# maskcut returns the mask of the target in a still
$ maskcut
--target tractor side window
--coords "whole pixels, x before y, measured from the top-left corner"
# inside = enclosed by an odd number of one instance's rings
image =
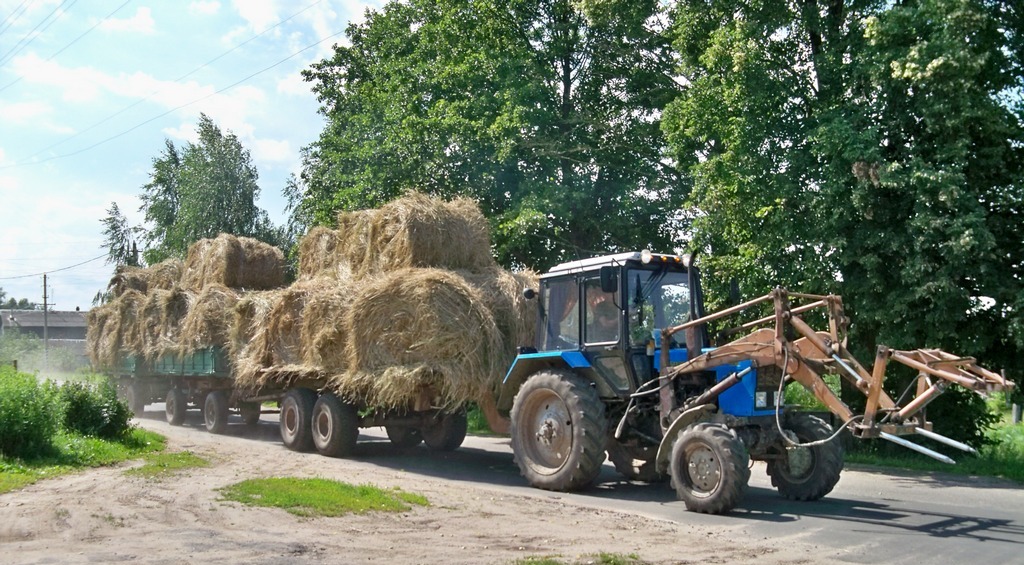
[[[579,341],[579,332],[578,295],[575,281],[571,278],[561,280],[545,281],[542,326],[543,338],[542,342],[544,350],[570,350],[577,349]]]
[[[585,282],[585,293],[587,306],[586,313],[586,343],[593,343],[616,342],[619,337],[619,308],[616,304],[615,293],[606,293],[601,288],[600,279],[590,279]]]
[[[651,339],[653,330],[682,324],[689,319],[690,303],[690,293],[685,272],[654,269],[630,269],[627,274],[628,279],[629,331],[630,344],[635,347],[644,345]]]

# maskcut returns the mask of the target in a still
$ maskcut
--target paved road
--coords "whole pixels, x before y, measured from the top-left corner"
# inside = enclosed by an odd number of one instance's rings
[[[402,452],[391,447],[382,429],[361,430],[359,447],[353,463],[379,466],[467,484],[471,486],[529,496],[554,498],[585,506],[638,514],[702,528],[713,527],[732,532],[740,539],[761,539],[781,536],[804,543],[841,551],[843,560],[852,563],[944,563],[989,565],[1024,563],[1024,489],[1017,483],[992,479],[848,468],[834,491],[827,498],[811,503],[791,502],[777,495],[760,463],[753,468],[750,488],[744,501],[728,516],[711,516],[687,512],[668,486],[625,482],[607,462],[596,487],[584,493],[553,493],[529,488],[519,475],[506,438],[469,437],[458,451],[442,454],[420,447]],[[258,428],[250,431],[234,416],[226,434],[266,442],[280,442],[275,415],[264,415]],[[147,407],[147,426],[159,430],[163,419],[162,404]],[[195,427],[194,434],[204,434],[199,413],[190,411],[186,426]]]

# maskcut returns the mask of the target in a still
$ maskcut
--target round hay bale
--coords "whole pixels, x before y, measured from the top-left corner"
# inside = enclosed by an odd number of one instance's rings
[[[270,366],[269,353],[262,348],[267,342],[264,335],[269,323],[268,315],[279,291],[257,291],[243,294],[233,308],[230,330],[229,355],[235,371],[235,383],[238,388],[254,390],[258,387],[258,381],[264,368]]]
[[[181,353],[180,328],[188,312],[189,303],[194,300],[190,293],[180,288],[176,287],[169,290],[157,289],[150,292],[147,296],[139,317],[138,333],[140,337],[142,354],[149,361],[164,355],[177,355]]]
[[[91,363],[94,368],[103,368],[107,366],[106,361],[102,355],[102,349],[101,345],[104,338],[107,324],[115,313],[115,309],[113,305],[109,303],[90,309],[86,314],[87,327],[86,342],[86,351]]]
[[[453,407],[479,397],[481,392],[492,387],[495,375],[499,375],[501,340],[495,322],[478,291],[456,273],[437,269],[418,269],[413,268],[388,273],[360,288],[344,322],[349,334],[347,353],[350,370],[332,379],[331,386],[350,399],[375,407],[400,409],[411,405],[427,390],[442,406]]]
[[[180,328],[181,353],[190,353],[202,348],[214,346],[226,346],[230,340],[230,332],[234,315],[234,308],[240,297],[239,293],[222,285],[214,284],[205,287],[199,294],[195,295]]]
[[[533,346],[535,341],[537,317],[537,306],[535,301],[526,299],[523,295],[524,289],[529,288],[537,289],[539,285],[538,275],[532,271],[513,273],[497,267],[482,273],[463,273],[464,278],[477,289],[493,316],[503,341],[503,358],[507,366],[515,356],[516,349],[521,346]]]
[[[348,314],[356,286],[348,279],[338,280],[315,279],[318,286],[310,292],[303,311],[300,340],[302,344],[303,358],[304,365],[321,369],[332,374],[345,371],[347,367],[346,345],[348,338],[347,326],[343,322]]]
[[[220,234],[217,238],[199,240],[190,246],[181,279],[183,288],[197,291],[209,284],[219,284],[227,287],[257,290],[276,288],[284,284],[284,257],[281,249],[248,237],[238,237],[228,234]]]
[[[91,353],[97,366],[111,369],[116,368],[127,353],[141,358],[144,353],[139,333],[141,311],[146,300],[145,294],[133,289],[128,289],[120,296],[103,307],[98,308],[99,312],[94,315],[96,326],[90,325],[89,331],[93,332],[94,345]]]
[[[323,277],[338,279],[347,279],[351,277],[352,263],[340,254],[338,248],[341,237],[339,231],[320,226],[311,229],[299,242],[299,258],[298,275],[300,279]]]
[[[368,262],[375,250],[371,249],[370,232],[372,223],[378,210],[358,210],[356,211],[343,211],[338,214],[337,221],[338,228],[336,232],[338,238],[335,251],[335,259],[341,270],[347,273],[364,273],[371,270]]]
[[[120,296],[129,289],[136,290],[144,294],[156,289],[170,289],[180,282],[184,265],[179,259],[171,258],[146,268],[123,266],[118,266],[108,286],[115,297]]]
[[[361,275],[371,273],[392,271],[409,267],[440,268],[481,272],[495,266],[490,247],[489,227],[478,207],[472,200],[460,199],[449,202],[414,191],[375,210],[351,216],[339,215],[339,231],[345,234],[339,244],[340,252],[352,265],[354,272]]]

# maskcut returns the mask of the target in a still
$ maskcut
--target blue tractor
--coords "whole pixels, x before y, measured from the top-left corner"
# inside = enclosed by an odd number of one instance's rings
[[[882,437],[942,459],[946,457],[897,437],[917,432],[962,449],[971,449],[932,432],[923,407],[951,381],[981,392],[1013,386],[973,362],[935,350],[896,351],[880,346],[874,370],[869,372],[845,350],[846,320],[839,296],[790,295],[783,289],[713,315],[705,315],[699,272],[686,256],[655,254],[645,251],[585,259],[559,265],[540,277],[540,289],[527,289],[526,298],[536,299],[539,312],[536,345],[521,348],[506,376],[497,399],[497,411],[510,414],[511,443],[516,464],[531,486],[556,491],[580,490],[594,482],[607,455],[620,473],[632,480],[654,482],[668,478],[688,510],[710,513],[725,513],[740,503],[750,476],[750,460],[765,461],[773,485],[785,498],[814,501],[828,494],[838,482],[843,465],[843,450],[831,425],[811,413],[787,409],[782,401],[785,384],[796,381],[808,388],[857,437]],[[890,358],[920,369],[920,380],[907,405],[899,406],[881,388],[885,367]],[[761,304],[774,305],[774,313],[726,332],[748,334],[721,347],[710,348],[707,324]],[[854,415],[820,378],[829,372],[843,376],[868,397],[864,415]],[[825,309],[830,331],[814,332],[800,316],[813,309]],[[810,301],[802,306],[791,305],[790,299]]]

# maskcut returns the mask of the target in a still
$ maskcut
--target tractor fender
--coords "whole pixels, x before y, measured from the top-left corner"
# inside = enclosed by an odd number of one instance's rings
[[[661,441],[656,458],[656,468],[658,472],[667,474],[673,445],[677,436],[686,428],[692,424],[706,418],[716,407],[712,404],[704,404],[688,409],[679,415],[671,424],[665,432]]]
[[[569,369],[589,377],[589,373],[592,369],[591,364],[580,351],[553,351],[551,352],[521,354],[516,357],[506,375],[501,385],[497,401],[497,410],[505,412],[511,409],[513,400],[519,388],[528,377],[541,370],[548,369]]]

